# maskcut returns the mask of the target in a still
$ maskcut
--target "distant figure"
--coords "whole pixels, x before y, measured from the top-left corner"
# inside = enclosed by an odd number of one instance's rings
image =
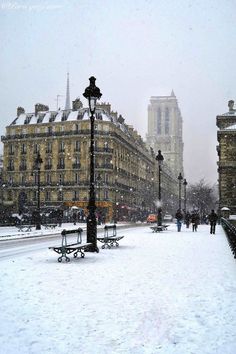
[[[63,218],[63,211],[62,210],[58,210],[58,226],[61,227]]]
[[[191,215],[192,230],[193,232],[197,232],[197,230],[200,218],[197,212],[193,212]]]
[[[215,230],[217,219],[218,221],[218,216],[214,211],[213,209],[209,215],[208,214],[208,219],[210,223],[210,234],[215,234]]]
[[[188,211],[185,216],[185,217],[186,228],[189,228],[191,217],[190,213]]]
[[[73,218],[73,222],[75,226],[76,225],[77,217],[76,213],[74,212],[72,218]]]
[[[177,221],[177,231],[180,232],[181,230],[183,215],[180,209],[178,209],[176,213],[175,217]]]

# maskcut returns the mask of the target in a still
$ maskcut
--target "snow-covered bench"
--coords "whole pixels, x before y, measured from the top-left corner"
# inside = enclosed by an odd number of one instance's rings
[[[82,228],[79,228],[71,230],[66,230],[64,229],[61,233],[62,238],[62,242],[60,246],[52,246],[48,248],[51,249],[62,256],[58,257],[58,262],[62,262],[63,258],[65,258],[66,262],[70,262],[70,258],[66,255],[73,253],[74,253],[74,258],[77,258],[79,251],[82,259],[85,255],[84,251],[85,252],[92,244],[93,243],[82,243],[82,234],[83,230]],[[67,241],[67,235],[69,234],[75,234],[76,236],[76,241],[73,243],[68,244]]]
[[[97,240],[102,243],[103,243],[102,248],[103,250],[105,247],[110,248],[113,246],[114,246],[118,247],[119,245],[118,241],[122,239],[125,236],[117,236],[116,228],[116,224],[112,225],[105,225],[104,228],[104,236],[102,237],[97,237]]]
[[[44,228],[47,229],[55,229],[57,225],[58,224],[43,224]]]
[[[35,226],[33,225],[20,224],[15,226],[18,228],[18,231],[22,231],[23,233],[23,231],[28,232],[32,231],[32,228]]]
[[[154,231],[152,232],[160,232],[166,230],[167,230],[167,229],[169,225],[164,224],[159,226],[158,225],[156,226],[149,227]]]

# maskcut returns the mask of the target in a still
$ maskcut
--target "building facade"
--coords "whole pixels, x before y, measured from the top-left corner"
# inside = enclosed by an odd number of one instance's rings
[[[216,116],[216,124],[219,129],[217,133],[217,138],[219,145],[217,146],[218,156],[219,196],[219,209],[225,208],[229,208],[231,214],[236,214],[236,109],[234,109],[234,101],[230,100],[228,103],[229,111],[224,114]]]
[[[72,110],[67,106],[65,110],[50,111],[48,106],[36,103],[34,113],[26,113],[22,107],[18,107],[17,116],[11,124],[6,127],[6,134],[1,139],[4,145],[2,181],[2,196],[3,204],[18,212],[27,209],[31,211],[37,206],[38,191],[37,186],[40,178],[40,195],[41,209],[50,208],[59,208],[68,209],[73,206],[82,209],[86,212],[89,196],[90,170],[90,122],[88,109],[84,108],[80,100],[76,99],[72,104]],[[126,124],[124,118],[111,110],[110,104],[99,104],[96,110],[95,133],[95,171],[97,210],[107,222],[116,219],[140,219],[150,212],[154,212],[158,191],[158,168],[153,151],[148,148],[138,133],[130,126]],[[175,208],[177,197],[176,180],[169,175],[166,169],[163,173],[163,199],[172,200]],[[39,172],[36,168],[35,162],[39,152],[42,159]]]
[[[148,106],[148,132],[146,136],[147,145],[151,146],[156,154],[158,150],[161,150],[165,160],[174,175],[177,176],[180,172],[183,174],[183,145],[182,127],[183,123],[181,114],[176,97],[173,91],[170,96],[151,96],[150,103]]]

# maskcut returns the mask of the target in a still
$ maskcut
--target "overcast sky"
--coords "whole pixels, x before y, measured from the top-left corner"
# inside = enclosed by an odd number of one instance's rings
[[[217,141],[216,115],[228,111],[227,103],[229,99],[236,99],[236,72],[235,68],[236,46],[236,0],[230,0],[145,0],[36,0],[10,1],[0,0],[0,133],[5,135],[5,127],[11,123],[16,116],[17,106],[23,106],[27,112],[34,112],[34,103],[48,104],[51,110],[56,110],[56,96],[60,94],[59,106],[64,109],[66,88],[66,72],[70,71],[71,100],[80,97],[85,105],[82,94],[89,83],[88,78],[93,74],[97,79],[97,83],[103,95],[102,101],[110,102],[113,109],[124,116],[126,123],[132,125],[145,138],[147,131],[147,107],[151,96],[169,95],[173,89],[178,100],[183,119],[184,137],[184,159],[185,177],[190,183],[196,182],[203,178],[211,184],[217,181],[216,149]]]

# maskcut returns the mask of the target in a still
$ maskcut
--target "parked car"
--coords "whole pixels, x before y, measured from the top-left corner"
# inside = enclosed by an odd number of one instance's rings
[[[173,218],[172,219],[172,215],[168,214],[165,214],[164,218],[163,219],[163,220],[169,222],[167,221],[171,222]]]
[[[157,215],[155,214],[149,214],[147,218],[147,223],[153,223],[157,222]]]

